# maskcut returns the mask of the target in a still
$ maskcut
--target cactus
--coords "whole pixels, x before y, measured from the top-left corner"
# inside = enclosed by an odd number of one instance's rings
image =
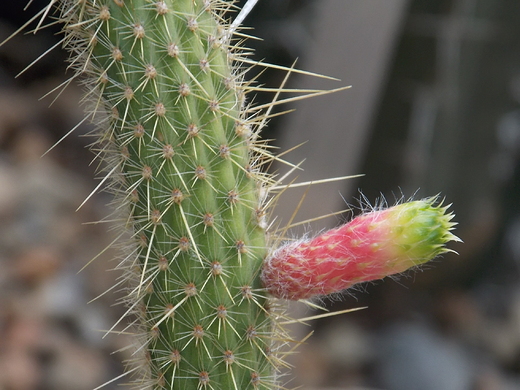
[[[137,349],[128,371],[132,384],[139,389],[273,389],[281,386],[276,376],[286,354],[283,347],[291,340],[278,320],[285,315],[271,295],[279,298],[301,299],[340,291],[356,282],[369,280],[402,271],[446,251],[443,244],[456,238],[451,234],[451,215],[428,199],[368,214],[306,243],[289,244],[278,250],[270,246],[280,240],[269,237],[266,219],[274,178],[262,171],[262,165],[275,159],[257,136],[270,112],[262,113],[249,107],[245,97],[251,88],[243,78],[243,67],[252,63],[231,40],[235,26],[226,23],[227,12],[233,8],[233,0],[53,0],[37,17],[45,17],[55,5],[58,9],[59,20],[63,23],[64,45],[71,53],[70,66],[87,86],[87,115],[99,128],[93,148],[106,161],[106,174],[98,187],[112,190],[125,250],[118,267],[123,270],[127,289],[125,319],[136,315]],[[288,282],[303,267],[312,277],[296,286]],[[344,247],[344,240],[359,241],[355,249]],[[356,266],[350,266],[350,252],[356,252]],[[391,265],[376,263],[390,255]],[[294,253],[306,253],[303,263]],[[375,244],[383,249],[374,252]]]

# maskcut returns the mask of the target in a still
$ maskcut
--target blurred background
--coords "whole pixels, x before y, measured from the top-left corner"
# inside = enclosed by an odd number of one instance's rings
[[[449,246],[460,255],[446,255],[416,272],[354,288],[340,301],[322,302],[331,311],[367,306],[365,310],[313,322],[293,330],[302,337],[314,330],[314,334],[291,360],[295,368],[286,388],[374,390],[520,390],[520,2],[513,0],[261,0],[246,22],[263,41],[249,41],[259,60],[289,66],[298,58],[297,67],[341,79],[334,81],[296,75],[289,80],[292,88],[331,88],[353,85],[349,90],[283,107],[297,111],[272,121],[263,135],[283,150],[309,141],[285,157],[295,164],[306,159],[296,181],[306,181],[363,173],[362,178],[311,186],[296,219],[302,221],[346,209],[354,211],[307,224],[290,234],[316,231],[339,224],[359,212],[360,198],[365,197],[372,204],[440,194],[456,213],[457,233],[464,243]],[[18,78],[14,76],[59,40],[56,26],[36,35],[19,35],[0,49],[0,332],[0,390],[89,390],[120,374],[125,353],[111,354],[127,344],[126,336],[101,338],[123,312],[116,291],[85,304],[111,287],[119,274],[107,271],[114,266],[112,250],[104,251],[114,238],[109,223],[88,223],[102,220],[109,212],[110,195],[99,193],[76,212],[77,207],[97,184],[93,155],[88,150],[90,126],[84,123],[42,159],[41,155],[84,117],[77,103],[83,94],[80,87],[70,84],[63,93],[39,99],[66,80],[65,54],[56,48]],[[35,0],[24,13],[24,1],[7,2],[0,11],[0,41],[7,37],[47,2]],[[288,191],[276,208],[282,222],[289,219],[306,188]],[[259,81],[274,88],[281,83],[284,73],[268,70]],[[317,314],[303,305],[294,305],[295,316]],[[102,254],[79,274],[83,266],[103,250]],[[261,103],[272,97],[260,95],[257,99]],[[116,381],[105,388],[118,388]],[[284,173],[288,168],[274,167]]]

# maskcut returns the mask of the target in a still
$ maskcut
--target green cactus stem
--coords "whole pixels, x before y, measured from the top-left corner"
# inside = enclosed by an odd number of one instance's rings
[[[254,121],[246,117],[244,96],[247,89],[241,78],[241,70],[233,65],[233,58],[241,53],[230,45],[222,15],[233,4],[224,1],[62,0],[59,4],[61,21],[65,23],[66,46],[72,53],[72,66],[86,77],[89,93],[90,111],[100,130],[97,146],[109,161],[108,173],[125,228],[130,229],[132,238],[121,264],[131,285],[126,299],[130,313],[138,314],[142,356],[136,361],[139,373],[133,381],[138,388],[197,389],[252,389],[260,387],[273,387],[276,362],[271,312],[258,275],[267,250],[260,193],[265,182],[254,163],[263,160],[255,151]]]

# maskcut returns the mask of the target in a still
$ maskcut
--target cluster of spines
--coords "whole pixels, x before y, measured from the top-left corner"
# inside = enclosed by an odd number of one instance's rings
[[[278,361],[273,313],[258,276],[266,253],[266,236],[260,192],[266,184],[254,164],[265,157],[255,155],[256,145],[253,120],[246,118],[244,98],[247,88],[233,64],[236,49],[230,46],[223,17],[231,2],[180,0],[159,1],[141,0],[61,0],[59,6],[66,33],[65,44],[72,53],[71,66],[80,74],[86,74],[91,115],[99,124],[101,132],[95,146],[109,162],[107,169],[111,189],[116,193],[118,208],[130,213],[121,219],[133,236],[121,265],[131,286],[127,295],[128,313],[138,314],[143,342],[139,349],[145,363],[134,381],[139,388],[225,389],[272,388],[276,386],[274,367]]]

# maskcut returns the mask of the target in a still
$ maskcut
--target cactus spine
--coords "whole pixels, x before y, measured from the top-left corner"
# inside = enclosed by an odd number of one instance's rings
[[[240,69],[232,67],[233,57],[241,54],[230,46],[222,16],[233,2],[181,0],[158,1],[140,0],[60,0],[60,19],[65,22],[66,46],[72,53],[72,65],[81,73],[86,73],[92,103],[91,114],[100,125],[99,149],[110,161],[108,169],[119,210],[129,212],[121,219],[131,232],[133,242],[121,265],[132,284],[127,297],[130,312],[139,315],[142,338],[142,364],[136,366],[135,386],[139,388],[176,389],[243,389],[274,386],[273,326],[266,296],[262,291],[259,275],[266,250],[263,210],[260,194],[265,183],[255,164],[263,159],[255,153],[254,123],[245,116],[244,97],[247,87],[241,80]]]

